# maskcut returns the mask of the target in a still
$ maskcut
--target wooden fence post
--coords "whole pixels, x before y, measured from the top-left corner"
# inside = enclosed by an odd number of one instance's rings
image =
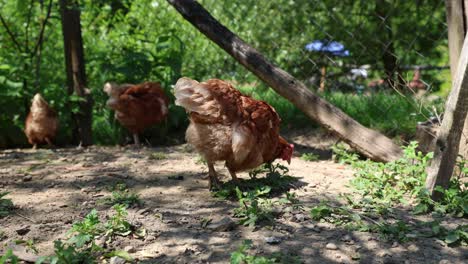
[[[441,198],[442,194],[433,190],[437,185],[447,189],[449,185],[459,151],[461,143],[461,138],[468,110],[468,38],[465,38],[458,57],[457,55],[460,39],[463,40],[465,32],[463,19],[463,15],[457,12],[463,13],[463,9],[462,1],[456,1],[446,0],[447,12],[447,18],[449,26],[449,41],[451,65],[451,70],[453,79],[451,92],[446,103],[442,124],[437,136],[435,149],[434,158],[427,170],[428,176],[426,182],[426,187],[432,195],[433,199],[437,200]],[[454,62],[457,57],[458,63]]]

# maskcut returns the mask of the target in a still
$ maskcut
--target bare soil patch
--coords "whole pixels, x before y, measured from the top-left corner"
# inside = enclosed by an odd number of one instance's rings
[[[118,237],[110,246],[122,249],[132,247],[131,255],[140,263],[228,263],[232,252],[238,248],[244,239],[252,239],[254,247],[248,251],[252,254],[265,255],[275,252],[299,256],[303,263],[466,263],[468,252],[464,247],[448,247],[434,238],[418,239],[402,244],[380,240],[377,234],[349,231],[329,224],[313,222],[307,209],[325,199],[338,201],[339,194],[348,191],[346,185],[353,175],[353,170],[330,160],[328,146],[335,141],[331,139],[324,143],[313,136],[291,136],[302,152],[317,152],[324,160],[309,162],[295,157],[289,167],[291,176],[298,177],[299,183],[291,187],[290,191],[295,193],[304,206],[304,210],[295,210],[279,214],[273,225],[261,225],[254,229],[239,225],[232,212],[239,202],[215,198],[208,190],[206,166],[198,161],[198,155],[185,145],[160,148],[94,147],[83,149],[72,148],[34,151],[27,149],[4,150],[0,152],[0,191],[11,192],[8,196],[17,207],[12,214],[0,219],[0,229],[4,234],[0,238],[0,251],[4,251],[9,243],[21,239],[33,239],[41,255],[53,254],[53,240],[64,239],[73,222],[81,219],[95,207],[101,216],[109,215],[113,210],[101,201],[110,195],[110,189],[118,183],[124,183],[133,191],[138,193],[144,204],[139,207],[129,208],[129,221],[145,227],[147,233],[144,239]],[[229,216],[236,223],[231,230],[215,230],[202,224],[207,218],[214,224]],[[219,163],[217,169],[224,181],[229,181],[229,172]],[[410,212],[402,209],[406,221],[419,221]],[[160,160],[151,158],[154,152],[163,153]],[[277,238],[278,243],[270,244],[265,240],[272,237]],[[240,173],[240,178],[249,179],[248,173]],[[461,220],[447,219],[447,224],[452,222]]]

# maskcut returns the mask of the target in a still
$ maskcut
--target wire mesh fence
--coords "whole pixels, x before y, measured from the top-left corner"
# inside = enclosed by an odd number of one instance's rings
[[[225,25],[281,67],[304,82],[309,88],[323,94],[325,98],[337,103],[347,112],[357,111],[354,115],[371,115],[367,111],[374,112],[364,124],[372,126],[372,115],[379,119],[388,119],[388,126],[415,126],[416,122],[426,120],[431,116],[438,116],[442,110],[444,97],[450,88],[450,76],[446,18],[444,1],[387,1],[383,0],[367,1],[300,0],[296,1],[234,1],[230,2],[200,1],[204,6]],[[355,95],[367,95],[368,100],[356,99]],[[367,108],[355,106],[353,110],[351,104],[367,104]],[[343,93],[347,96],[337,96],[336,93]],[[240,80],[246,76],[237,76]]]

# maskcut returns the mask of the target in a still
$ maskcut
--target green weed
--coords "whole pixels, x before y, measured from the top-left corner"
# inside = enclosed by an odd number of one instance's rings
[[[262,221],[273,221],[274,218],[272,212],[275,202],[270,199],[261,197],[266,196],[271,192],[271,188],[267,186],[258,189],[254,191],[243,192],[238,188],[236,188],[237,197],[239,201],[239,207],[234,210],[234,216],[241,218],[240,223],[250,227],[254,227],[258,223]]]
[[[0,192],[0,218],[9,215],[14,208],[14,205],[11,199],[5,198],[4,197],[10,193],[8,192]]]
[[[303,153],[300,158],[305,161],[310,161],[310,162],[314,161],[318,161],[319,159],[319,155],[312,153]]]
[[[214,193],[214,196],[220,198],[224,199],[233,198],[237,198],[236,187],[243,191],[254,191],[257,189],[265,187],[269,187],[271,190],[268,195],[273,195],[279,193],[289,190],[293,186],[292,184],[297,181],[297,178],[288,175],[289,169],[281,164],[263,164],[263,165],[249,172],[250,179],[246,180],[240,178],[237,183],[231,182],[224,183],[218,191]],[[262,175],[260,174],[265,174],[265,177],[259,178],[256,176]]]
[[[121,183],[122,184],[117,184],[113,189],[111,195],[111,197],[104,199],[105,203],[112,205],[121,204],[123,204],[129,207],[134,206],[139,206],[143,204],[143,203],[139,197],[136,193],[130,191],[125,184]]]
[[[263,256],[249,255],[246,251],[252,247],[252,240],[244,240],[239,248],[231,254],[230,263],[233,264],[265,264],[282,263],[295,264],[302,263],[301,259],[297,255],[289,254],[285,254],[281,252],[274,253],[270,256]]]
[[[429,196],[424,186],[426,175],[426,170],[433,153],[424,155],[416,150],[417,146],[416,142],[412,142],[403,149],[403,157],[395,161],[384,164],[367,160],[360,160],[356,154],[348,153],[343,146],[337,146],[333,149],[340,162],[349,164],[356,170],[355,177],[350,183],[354,194],[341,196],[347,201],[347,206],[330,206],[326,203],[313,207],[310,213],[312,218],[317,221],[325,221],[339,225],[343,225],[352,229],[377,233],[384,239],[390,239],[404,242],[410,238],[409,234],[425,225],[430,225],[432,231],[429,235],[416,232],[416,236],[410,237],[434,236],[444,240],[448,244],[466,243],[467,226],[460,226],[452,230],[445,230],[438,222],[420,223],[413,225],[409,225],[399,219],[395,222],[383,221],[375,221],[374,219],[383,218],[392,211],[392,207],[404,204],[410,204],[410,200],[414,201],[413,213],[418,214],[428,213],[432,211],[437,215],[441,216],[449,214],[456,217],[466,217],[468,210],[468,184],[461,184],[459,177],[466,177],[466,161],[458,161],[457,177],[452,180],[448,190],[436,189],[444,194],[443,199],[435,203]]]

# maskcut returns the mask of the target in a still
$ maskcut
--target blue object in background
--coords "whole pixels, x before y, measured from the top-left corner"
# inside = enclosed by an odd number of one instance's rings
[[[336,41],[316,40],[306,45],[305,48],[307,51],[311,51],[327,53],[336,56],[345,57],[350,55],[349,51],[345,49],[344,45]]]

